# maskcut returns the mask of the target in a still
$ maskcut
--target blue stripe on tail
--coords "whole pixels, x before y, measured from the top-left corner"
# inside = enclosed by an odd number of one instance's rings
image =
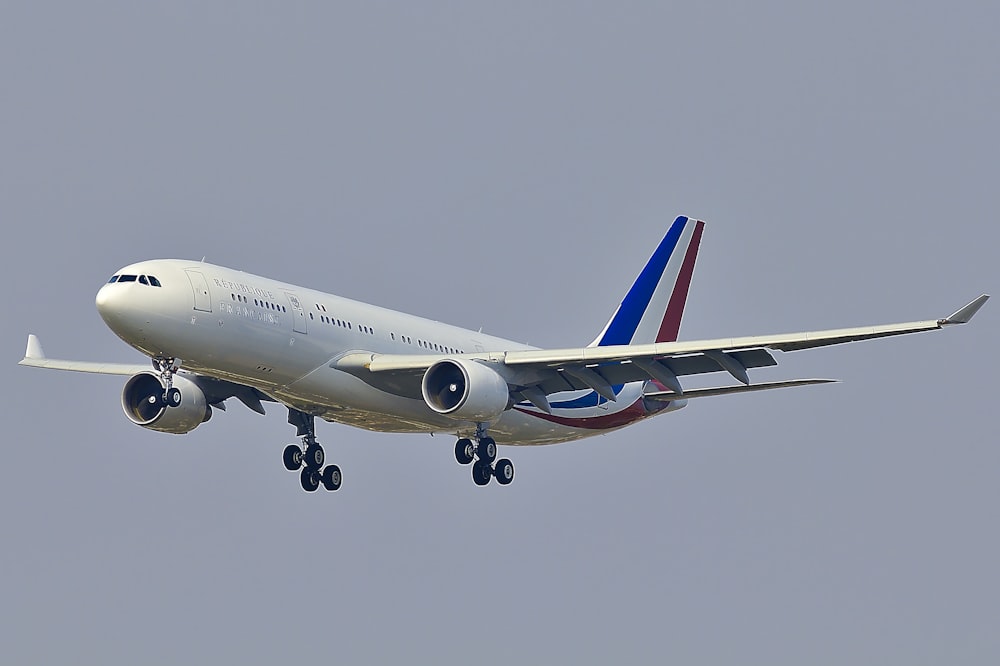
[[[651,300],[663,273],[689,218],[681,216],[676,219],[625,297],[613,319],[597,346],[624,345],[629,344]]]

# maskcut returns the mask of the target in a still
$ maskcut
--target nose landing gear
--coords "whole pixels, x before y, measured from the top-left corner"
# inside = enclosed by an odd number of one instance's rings
[[[302,444],[290,444],[284,449],[283,460],[285,468],[290,471],[300,471],[300,486],[307,492],[314,492],[322,484],[327,491],[337,491],[342,485],[342,474],[338,465],[328,465],[324,467],[326,453],[315,437],[313,416],[290,408],[288,422],[297,427],[297,435],[302,438]]]
[[[481,425],[477,428],[476,443],[467,438],[460,438],[456,444],[455,457],[458,463],[462,465],[472,464],[472,475],[474,483],[479,486],[484,486],[489,484],[491,478],[496,478],[501,485],[509,485],[514,479],[514,468],[512,462],[505,458],[497,461],[497,446],[495,440],[487,436],[485,427]]]
[[[149,402],[153,403],[158,407],[179,407],[182,401],[182,395],[179,389],[172,386],[173,376],[180,368],[181,360],[173,357],[155,357],[151,359],[153,367],[158,373],[164,390],[161,394],[150,396]]]

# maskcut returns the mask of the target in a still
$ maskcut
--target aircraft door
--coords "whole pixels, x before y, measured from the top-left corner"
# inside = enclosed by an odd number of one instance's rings
[[[201,272],[194,270],[186,269],[185,272],[191,284],[194,296],[194,309],[199,311],[208,312],[212,312],[211,298],[207,281]]]
[[[304,334],[307,333],[307,327],[306,314],[298,298],[293,293],[285,292],[291,308],[293,327],[293,331]]]

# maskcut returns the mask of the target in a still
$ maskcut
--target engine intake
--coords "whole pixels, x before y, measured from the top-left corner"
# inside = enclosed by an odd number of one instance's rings
[[[461,359],[449,359],[436,362],[425,372],[421,387],[424,400],[433,411],[455,419],[480,422],[493,420],[509,407],[510,399],[508,385],[501,375],[483,363]]]
[[[181,403],[176,407],[164,405],[162,400],[157,399],[164,391],[159,376],[152,372],[140,372],[129,379],[122,392],[122,406],[126,416],[133,423],[149,429],[175,434],[183,434],[189,432],[211,417],[211,409],[202,390],[197,384],[181,375],[175,374],[173,378],[173,386],[181,392]]]

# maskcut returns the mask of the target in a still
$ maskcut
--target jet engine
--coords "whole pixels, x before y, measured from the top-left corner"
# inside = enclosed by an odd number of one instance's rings
[[[427,405],[436,412],[455,419],[479,422],[492,421],[508,408],[510,401],[508,385],[503,377],[483,363],[460,359],[439,361],[426,370],[422,382],[422,395]]]
[[[162,399],[164,388],[158,375],[153,372],[140,372],[129,379],[122,392],[122,407],[129,420],[135,424],[154,430],[176,434],[183,434],[189,432],[211,417],[211,408],[208,404],[204,393],[197,384],[181,375],[177,374],[173,375],[173,387],[179,390],[181,397],[180,404],[176,406],[167,406]]]

